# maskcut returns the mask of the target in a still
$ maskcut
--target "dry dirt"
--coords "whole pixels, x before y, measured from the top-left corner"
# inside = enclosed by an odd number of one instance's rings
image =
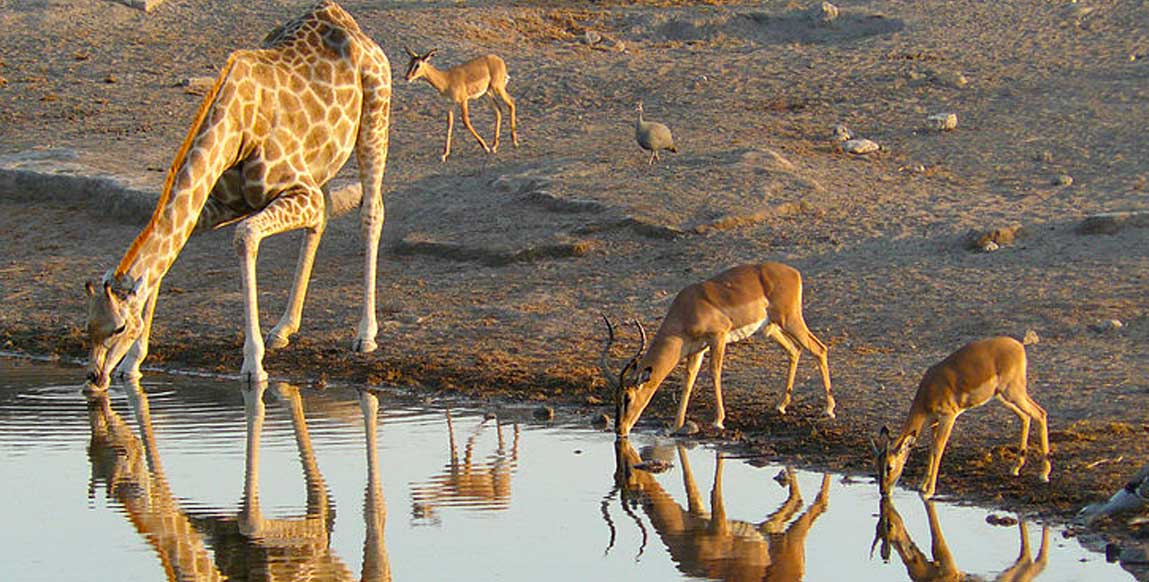
[[[855,473],[869,473],[868,439],[882,424],[899,425],[923,370],[972,338],[1036,331],[1041,341],[1029,347],[1032,396],[1049,411],[1054,468],[1050,485],[1036,482],[1033,462],[1018,479],[1007,475],[1018,428],[1014,417],[996,403],[961,417],[943,464],[938,492],[1061,519],[1117,490],[1147,459],[1149,228],[1086,236],[1074,231],[1086,216],[1098,212],[1148,209],[1149,22],[1143,1],[841,1],[842,18],[824,27],[808,17],[806,2],[344,3],[393,60],[396,77],[380,287],[381,349],[367,356],[352,354],[362,250],[354,217],[333,222],[321,247],[302,330],[292,345],[265,360],[272,374],[297,380],[412,385],[443,393],[574,405],[578,414],[607,411],[597,400],[609,400],[594,364],[603,334],[598,314],[640,318],[654,328],[677,289],[738,263],[778,260],[804,272],[806,321],[829,346],[839,418],[819,418],[822,396],[813,358],[803,359],[791,413],[782,418],[771,408],[785,382],[782,350],[759,336],[729,349],[725,377],[729,431],[705,436],[745,441],[770,455]],[[168,0],[151,14],[100,0],[6,0],[0,11],[0,154],[70,148],[99,168],[158,184],[201,98],[177,86],[185,78],[212,76],[232,49],[256,46],[267,31],[307,6],[303,3]],[[141,224],[111,218],[81,192],[36,202],[9,191],[0,196],[0,350],[82,359],[83,283],[116,263]],[[166,279],[153,333],[153,366],[235,373],[242,359],[240,274],[226,229],[194,238]],[[519,108],[522,145],[487,157],[460,127],[450,161],[440,164],[446,107],[427,85],[403,83],[404,47],[438,50],[440,65],[492,51],[505,57]],[[296,236],[268,240],[261,255],[261,294],[265,330],[279,317],[294,261]],[[633,140],[633,105],[644,99],[648,117],[670,125],[681,152],[650,168]],[[1022,237],[992,253],[967,250],[967,231],[1022,225]],[[883,147],[877,154],[852,158],[830,140],[832,126],[842,123]],[[678,373],[645,414],[643,431],[672,416]],[[957,112],[958,128],[945,134],[926,128],[928,114]],[[1106,535],[1137,539],[1146,533],[1117,519],[1100,525]],[[705,424],[712,414],[709,390],[699,389],[690,416]],[[909,484],[920,478],[926,453],[919,449],[906,472]],[[482,105],[473,114],[480,132],[490,136],[491,112]],[[1111,318],[1123,322],[1121,329],[1093,330]]]

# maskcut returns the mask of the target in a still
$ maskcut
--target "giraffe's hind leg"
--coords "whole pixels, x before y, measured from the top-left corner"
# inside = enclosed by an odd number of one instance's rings
[[[280,349],[289,345],[291,336],[297,332],[300,326],[303,306],[317,249],[326,225],[326,217],[321,215],[318,224],[314,227],[304,229],[302,241],[293,285],[290,293],[285,312],[276,326],[272,329],[267,338],[267,347],[271,349]]]

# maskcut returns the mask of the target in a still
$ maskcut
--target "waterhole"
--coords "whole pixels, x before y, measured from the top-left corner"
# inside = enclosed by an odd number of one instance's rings
[[[0,558],[4,580],[405,580],[938,580],[961,572],[991,580],[1126,580],[1131,576],[1052,528],[982,508],[922,502],[915,494],[901,490],[884,506],[871,480],[752,462],[706,446],[639,435],[623,441],[588,426],[559,426],[531,420],[530,410],[462,402],[425,402],[406,395],[334,387],[322,391],[279,383],[248,387],[217,379],[149,374],[142,383],[115,383],[104,396],[85,397],[78,388],[79,370],[0,358],[0,512],[4,517]]]

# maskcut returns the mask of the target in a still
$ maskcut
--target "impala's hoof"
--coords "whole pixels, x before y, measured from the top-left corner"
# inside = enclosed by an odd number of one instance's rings
[[[776,409],[781,415],[785,415],[787,406],[786,404],[780,404],[776,406]]]
[[[356,339],[353,346],[353,351],[360,353],[369,353],[375,351],[378,347],[378,345],[374,339]]]
[[[836,419],[836,415],[834,409],[830,408],[825,410],[825,414],[828,418],[832,419]]]

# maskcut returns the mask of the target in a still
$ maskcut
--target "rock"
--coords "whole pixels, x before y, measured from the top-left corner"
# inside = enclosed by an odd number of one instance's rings
[[[988,251],[996,250],[1002,246],[1012,245],[1016,239],[1023,237],[1025,232],[1020,224],[1016,224],[1005,227],[1001,227],[987,230],[970,229],[966,236],[966,247],[971,250],[979,250]]]
[[[675,436],[690,436],[700,432],[700,428],[697,423],[691,420],[687,420],[684,425],[672,433]]]
[[[857,139],[849,139],[842,144],[842,147],[845,152],[856,155],[863,155],[879,151],[880,147],[876,142],[862,138]]]
[[[1122,329],[1124,326],[1123,322],[1117,319],[1109,319],[1090,326],[1091,330],[1098,333],[1103,333]]]
[[[176,85],[183,88],[185,93],[199,95],[206,95],[213,87],[216,79],[213,77],[189,77],[181,80]]]
[[[1023,338],[1022,343],[1027,346],[1031,345],[1035,345],[1039,343],[1040,339],[1036,331],[1032,329],[1027,329]]]
[[[945,113],[939,113],[928,116],[927,120],[927,124],[931,129],[939,131],[951,131],[957,127],[957,113],[947,112]]]
[[[997,526],[1010,527],[1018,524],[1018,520],[1011,516],[998,516],[990,513],[985,519],[986,523]]]
[[[555,416],[555,411],[553,407],[547,406],[542,406],[534,410],[533,415],[535,419],[547,421],[553,420]]]
[[[815,21],[821,24],[828,24],[838,19],[840,12],[837,6],[829,2],[823,1],[820,5],[811,9],[811,15]]]
[[[601,405],[603,402],[603,398],[593,395],[588,395],[585,402],[589,405]]]
[[[936,83],[947,87],[960,89],[968,85],[968,80],[961,71],[945,70],[934,70],[931,75],[931,79]]]
[[[583,36],[583,40],[587,45],[592,46],[600,43],[603,39],[601,34],[595,31],[589,29],[585,31]]]
[[[1058,186],[1067,187],[1072,185],[1074,181],[1071,175],[1065,174],[1054,177],[1051,184]]]
[[[1086,217],[1076,230],[1080,234],[1114,234],[1126,228],[1142,228],[1149,227],[1149,211],[1127,211],[1125,212],[1114,212],[1097,214]]]
[[[591,425],[596,428],[602,429],[607,428],[611,425],[612,420],[610,416],[604,413],[599,414],[594,416],[591,420]]]
[[[659,459],[651,459],[633,466],[634,469],[640,470],[652,473],[659,473],[664,472],[673,467],[673,464]]]
[[[837,124],[832,129],[832,136],[834,141],[843,142],[850,140],[852,135],[848,127],[843,124]]]

